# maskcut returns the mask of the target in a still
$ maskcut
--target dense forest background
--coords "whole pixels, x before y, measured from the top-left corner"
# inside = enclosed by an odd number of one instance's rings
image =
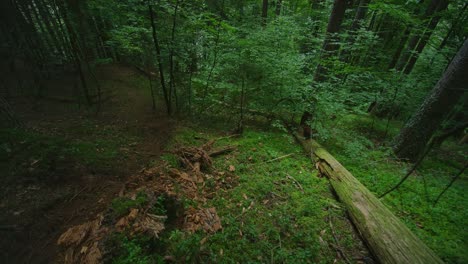
[[[303,137],[317,139],[333,151],[353,173],[375,174],[362,180],[369,189],[379,195],[390,193],[388,201],[413,229],[422,229],[420,215],[426,215],[430,231],[415,232],[447,262],[461,263],[467,260],[462,248],[466,243],[466,210],[452,199],[463,199],[467,151],[468,104],[468,23],[467,2],[463,0],[230,0],[5,0],[0,2],[0,114],[2,134],[3,168],[9,174],[4,183],[13,185],[18,175],[28,173],[21,160],[12,165],[16,147],[43,140],[27,133],[61,134],[51,128],[57,120],[66,120],[70,111],[93,120],[90,130],[101,130],[107,120],[164,120],[164,126],[145,132],[145,140],[154,135],[162,141],[167,141],[156,130],[165,131],[172,120],[190,120],[206,127],[221,122],[223,130],[238,134],[255,121],[264,120],[269,128],[286,131],[286,123],[300,127]],[[144,89],[142,100],[113,116],[107,113],[116,106],[112,98],[123,97],[122,106],[132,101],[132,94],[117,89],[127,82]],[[416,178],[415,191],[397,189],[418,169],[433,180]],[[116,159],[114,155],[81,153],[89,167],[102,165],[105,158]],[[59,152],[56,145],[25,166],[33,167]],[[428,203],[426,210],[410,213],[403,209],[402,200],[417,208],[420,202]],[[38,130],[36,116],[43,118],[57,117]],[[456,191],[435,207],[442,195],[455,184]],[[58,167],[56,157],[47,162],[45,170]],[[149,115],[141,118],[134,114],[141,106]],[[75,155],[87,147],[80,145],[66,154]],[[119,74],[125,77],[111,83],[107,77]],[[385,167],[382,160],[390,160],[394,167]],[[445,217],[438,228],[436,217]],[[134,80],[129,71],[140,76]],[[116,133],[120,144],[124,137]],[[113,165],[106,164],[107,173]],[[457,236],[457,227],[463,229]]]

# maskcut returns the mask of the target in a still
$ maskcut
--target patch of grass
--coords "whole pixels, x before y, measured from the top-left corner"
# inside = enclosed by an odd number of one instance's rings
[[[464,227],[468,225],[468,210],[465,206],[468,202],[465,194],[467,187],[466,178],[462,178],[452,186],[436,206],[433,205],[434,200],[463,164],[459,162],[465,159],[466,151],[459,150],[452,143],[448,142],[439,150],[431,152],[417,171],[397,190],[386,196],[383,201],[406,225],[445,261],[451,263],[463,263],[468,261],[466,250],[468,231]],[[340,125],[332,131],[333,135],[329,140],[323,142],[326,148],[357,178],[370,190],[378,195],[393,187],[408,170],[410,165],[396,160],[390,148],[376,145],[382,143],[388,143],[392,136],[397,134],[400,126],[397,122],[390,123],[389,134],[386,142],[385,139],[375,140],[383,133],[386,126],[386,121],[375,120],[374,129],[370,129],[369,117],[352,117],[351,120],[368,120],[363,122],[350,122],[347,116],[344,121],[339,121]],[[459,153],[458,156],[446,156],[442,153]]]
[[[170,167],[175,168],[179,168],[181,167],[180,162],[176,155],[168,153],[161,155],[160,159],[167,162]]]

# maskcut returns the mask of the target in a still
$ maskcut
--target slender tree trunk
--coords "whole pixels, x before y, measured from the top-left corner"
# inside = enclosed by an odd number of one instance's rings
[[[51,13],[47,11],[51,8],[42,0],[39,1],[41,2],[36,3],[36,7],[38,8],[39,13],[41,17],[44,22],[45,27],[51,38],[58,53],[65,55],[66,54],[65,50],[65,46],[61,40],[60,42],[59,32],[59,28],[54,28],[52,21]]]
[[[416,52],[416,50],[422,37],[421,34],[419,34],[415,33],[410,39],[408,43],[406,51],[403,54],[396,65],[395,69],[398,71],[403,71],[407,65],[409,60],[412,56],[413,52]],[[430,18],[437,10],[439,6],[445,5],[440,3],[447,2],[447,0],[432,0],[428,7],[427,8],[423,16],[423,19],[430,19]],[[435,22],[434,29],[437,24]],[[430,24],[432,24],[432,18],[431,20]],[[438,18],[437,21],[438,23]]]
[[[156,19],[151,5],[150,0],[147,1],[151,25],[152,29],[152,33],[154,45],[155,46],[156,54],[160,76],[160,80],[166,105],[167,113],[170,116],[172,111],[171,106],[171,100],[168,93],[164,76],[164,71],[163,67],[160,47],[155,24],[155,19]]]
[[[156,105],[155,100],[154,90],[153,88],[151,76],[149,74],[148,79],[150,88],[152,103],[152,107],[153,113],[156,109]]]
[[[362,24],[363,21],[366,16],[368,10],[368,6],[371,0],[361,0],[358,7],[352,24],[350,29],[351,31],[355,31],[359,29]]]
[[[431,137],[438,128],[446,116],[453,108],[465,92],[464,88],[468,82],[468,46],[468,40],[465,40],[463,45],[447,68],[442,77],[413,116],[407,123],[398,136],[394,140],[394,144],[393,149],[397,156],[402,159],[407,159],[411,161],[415,161],[423,150]]]
[[[212,75],[217,63],[218,57],[218,51],[220,35],[220,22],[218,22],[217,27],[215,42],[214,49],[213,54],[214,52],[214,57],[213,62],[210,69],[207,79],[203,95],[203,99],[205,99],[208,94],[208,90],[209,88],[210,82]]]
[[[397,48],[388,67],[388,69],[393,69],[396,65],[397,62],[400,57],[400,56],[409,37],[410,32],[410,28],[408,27],[407,27],[404,32],[402,37],[401,38]]]
[[[277,17],[281,15],[282,4],[282,0],[277,0],[276,4],[276,8],[275,13]]]
[[[69,20],[67,10],[64,5],[65,4],[60,2],[59,6],[61,14],[68,32],[68,35],[70,39],[70,44],[72,48],[73,56],[75,65],[78,71],[80,80],[82,85],[83,92],[86,102],[89,106],[92,105],[92,100],[90,95],[89,90],[88,84],[84,73],[83,66],[83,61],[82,50],[81,52],[79,41],[71,24]]]
[[[347,0],[335,0],[334,3],[331,15],[330,16],[327,28],[326,36],[324,42],[320,59],[322,61],[328,58],[339,49],[338,38],[336,35],[339,31],[343,20],[347,5]],[[302,115],[300,124],[303,130],[303,136],[306,138],[310,138],[311,134],[310,132],[311,130],[309,124],[313,116],[310,111],[306,110]],[[328,69],[319,62],[314,77],[314,82],[321,82],[327,79],[327,75]]]
[[[421,54],[429,40],[441,17],[440,13],[439,12],[443,11],[448,8],[447,7],[449,3],[448,0],[442,0],[438,7],[436,11],[437,13],[432,18],[426,30],[423,35],[420,39],[414,51],[411,55],[407,65],[404,70],[404,73],[407,74],[411,73],[412,70],[420,54]]]
[[[330,16],[327,28],[327,31],[323,46],[320,60],[322,61],[328,58],[335,52],[339,49],[338,39],[337,34],[339,32],[344,16],[347,4],[347,0],[335,0],[334,3],[331,15]],[[314,77],[314,81],[320,82],[325,80],[327,75],[328,69],[320,63],[318,64]]]
[[[52,19],[53,22],[55,27],[60,31],[63,45],[66,52],[67,57],[73,62],[73,50],[70,44],[71,43],[70,38],[68,34],[64,20],[60,14],[61,13],[60,11],[59,4],[57,4],[55,0],[53,0],[53,4],[51,5],[53,9],[53,13],[55,14],[55,19]],[[48,11],[50,12],[49,8]]]
[[[262,9],[262,26],[264,26],[265,27],[267,23],[268,7],[268,0],[263,0]]]
[[[368,31],[372,30],[374,26],[377,14],[377,11],[374,10],[372,13],[372,14],[369,24],[367,28]]]
[[[362,25],[362,23],[367,13],[368,7],[370,0],[361,0],[357,9],[353,22],[349,31],[349,35],[346,42],[347,42],[347,47],[351,47],[355,41],[357,32],[356,32]],[[349,55],[349,49],[343,49],[343,51],[340,55],[340,59],[343,61],[350,61]]]
[[[177,0],[174,9],[173,20],[171,32],[171,39],[169,56],[170,72],[170,79],[169,86],[170,84],[169,96],[171,99],[172,95],[172,91],[174,94],[175,103],[176,107],[177,112],[179,108],[177,92],[177,88],[175,83],[174,66],[174,59],[175,39],[176,25],[178,9],[179,8],[180,0]]]

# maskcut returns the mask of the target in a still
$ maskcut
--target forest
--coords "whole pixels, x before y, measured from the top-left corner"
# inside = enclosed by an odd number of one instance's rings
[[[115,264],[182,263],[468,263],[468,172],[468,2],[464,0],[1,0],[0,13],[0,263],[111,263]]]

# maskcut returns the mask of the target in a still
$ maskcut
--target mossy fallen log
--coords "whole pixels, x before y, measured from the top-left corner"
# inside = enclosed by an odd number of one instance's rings
[[[403,263],[416,264],[443,263],[440,258],[417,237],[375,196],[363,185],[329,153],[314,140],[304,140],[299,134],[293,133],[297,140],[308,153],[310,152],[311,158],[321,173],[328,178],[339,199],[346,207],[350,217],[362,237],[377,260],[381,263],[392,263],[399,264]]]

